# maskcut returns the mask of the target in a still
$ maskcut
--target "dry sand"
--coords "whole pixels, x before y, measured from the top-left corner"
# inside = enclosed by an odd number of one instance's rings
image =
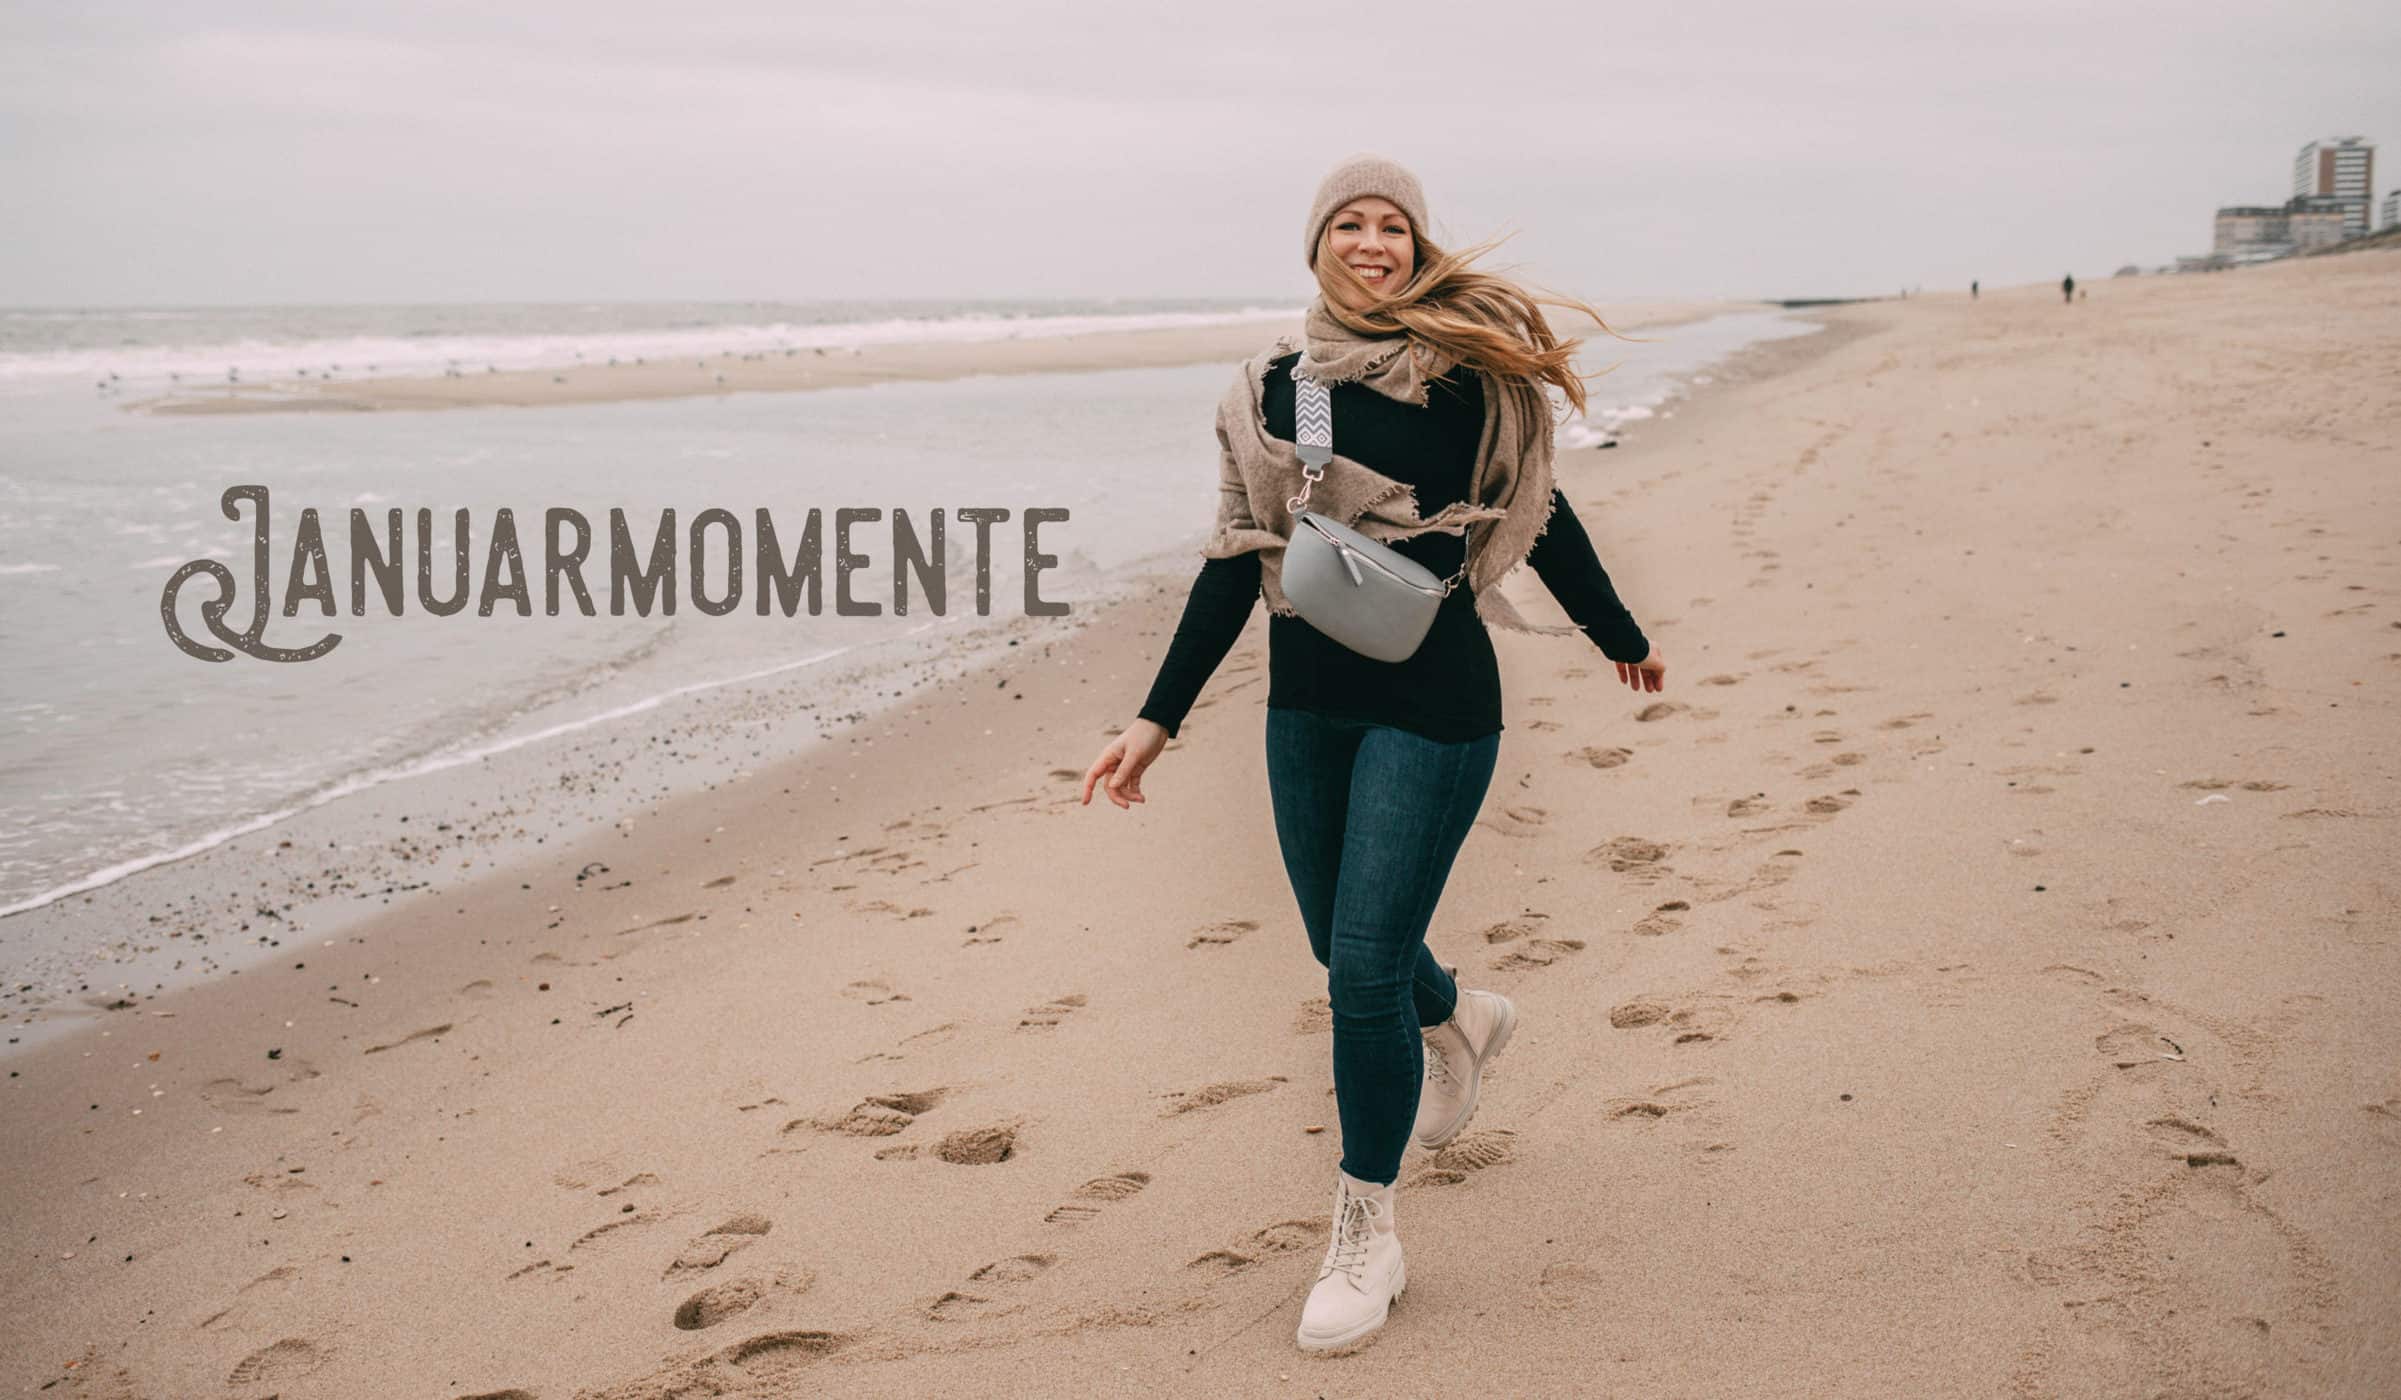
[[[72,1396],[571,1396],[1096,1394],[1891,1395],[2387,1395],[2401,1387],[2401,1079],[2394,873],[2401,605],[2392,498],[2401,449],[2401,254],[2368,254],[2203,278],[2106,282],[2072,308],[2041,288],[1831,310],[1827,333],[1759,349],[1618,451],[1569,454],[1561,480],[1671,669],[1664,696],[1634,697],[1582,643],[1499,635],[1509,725],[1492,791],[1435,920],[1435,946],[1524,1013],[1467,1136],[1404,1164],[1399,1209],[1412,1287],[1375,1343],[1347,1359],[1304,1359],[1290,1336],[1318,1258],[1335,1157],[1325,1006],[1273,845],[1260,752],[1264,622],[1256,617],[1131,813],[1074,799],[1079,774],[1138,704],[1182,599],[1177,582],[877,724],[875,745],[829,750],[255,972],[182,993],[10,1062],[0,1385]],[[1558,616],[1524,573],[1513,595]]]

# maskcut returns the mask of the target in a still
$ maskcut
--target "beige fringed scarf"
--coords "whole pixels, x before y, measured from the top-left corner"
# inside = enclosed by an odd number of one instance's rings
[[[1537,625],[1522,618],[1496,585],[1525,558],[1548,523],[1553,495],[1554,418],[1539,386],[1484,376],[1486,414],[1468,497],[1421,519],[1413,488],[1341,455],[1339,419],[1336,425],[1336,455],[1312,490],[1307,507],[1386,542],[1434,531],[1466,535],[1472,563],[1465,583],[1474,590],[1476,611],[1488,625],[1544,635],[1575,635],[1580,627]],[[1201,553],[1208,559],[1259,551],[1263,595],[1272,613],[1297,616],[1280,589],[1280,564],[1295,524],[1288,504],[1304,483],[1295,444],[1269,435],[1263,423],[1262,387],[1269,363],[1297,348],[1289,336],[1249,360],[1219,406],[1216,429],[1221,445],[1220,497],[1215,531]],[[1407,336],[1363,337],[1332,318],[1321,296],[1310,305],[1304,325],[1304,367],[1324,384],[1359,382],[1395,400],[1423,406],[1431,383],[1456,365],[1456,359]]]

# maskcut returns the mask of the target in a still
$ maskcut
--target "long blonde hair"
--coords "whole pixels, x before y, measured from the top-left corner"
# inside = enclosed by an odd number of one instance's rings
[[[1556,386],[1579,414],[1587,407],[1584,379],[1570,367],[1582,340],[1556,336],[1538,308],[1544,304],[1581,311],[1614,338],[1629,339],[1610,328],[1598,311],[1577,297],[1529,291],[1507,277],[1471,269],[1470,263],[1507,241],[1505,235],[1454,253],[1441,248],[1411,223],[1415,260],[1411,279],[1389,297],[1382,296],[1330,251],[1331,220],[1313,267],[1328,310],[1341,323],[1364,335],[1407,334],[1465,364],[1501,378]],[[1366,312],[1353,311],[1341,302],[1345,290],[1372,304]]]

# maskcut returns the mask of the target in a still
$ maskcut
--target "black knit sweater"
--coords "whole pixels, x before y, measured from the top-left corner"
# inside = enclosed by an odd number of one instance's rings
[[[1386,724],[1445,742],[1476,739],[1503,729],[1497,659],[1465,579],[1443,602],[1421,647],[1403,662],[1385,663],[1355,653],[1296,617],[1270,615],[1268,705]],[[1422,516],[1467,497],[1484,417],[1482,375],[1461,366],[1431,384],[1424,408],[1397,401],[1358,383],[1339,384],[1331,389],[1338,448],[1344,456],[1413,487]],[[1259,555],[1247,552],[1204,563],[1141,713],[1174,735],[1205,684],[1245,626],[1260,592]],[[1552,516],[1525,560],[1601,651],[1614,661],[1638,662],[1649,656],[1650,644],[1618,597],[1580,522],[1562,494],[1554,491]],[[1272,362],[1263,385],[1264,421],[1268,434],[1290,442],[1294,437],[1293,353]],[[1446,579],[1464,560],[1464,537],[1431,531],[1390,545]]]

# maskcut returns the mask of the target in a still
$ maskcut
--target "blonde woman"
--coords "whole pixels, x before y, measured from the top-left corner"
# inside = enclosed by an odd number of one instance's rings
[[[1591,309],[1469,268],[1491,245],[1451,254],[1431,241],[1420,181],[1395,162],[1364,154],[1344,161],[1322,181],[1308,216],[1304,249],[1319,288],[1298,341],[1285,339],[1246,363],[1219,408],[1220,503],[1204,564],[1141,714],[1092,764],[1082,788],[1088,806],[1096,784],[1121,809],[1146,800],[1140,783],[1263,597],[1271,610],[1265,752],[1277,838],[1314,956],[1327,968],[1341,1149],[1330,1242],[1297,1326],[1303,1350],[1344,1349],[1373,1335],[1406,1285],[1393,1193],[1407,1142],[1437,1149],[1458,1136],[1476,1110],[1482,1072],[1513,1035],[1519,1012],[1498,992],[1462,989],[1424,941],[1448,872],[1490,785],[1502,727],[1498,671],[1487,624],[1536,633],[1585,633],[1636,691],[1660,691],[1665,665],[1619,599],[1577,518],[1552,483],[1551,387],[1581,410],[1585,387],[1569,366],[1579,342],[1554,337],[1536,303]],[[1307,507],[1351,525],[1447,578],[1465,569],[1417,650],[1400,663],[1368,659],[1313,629],[1282,596],[1279,572],[1303,478],[1295,448],[1295,364],[1331,390],[1336,458],[1312,485]],[[1519,616],[1496,585],[1520,562],[1531,563],[1575,625],[1538,628]]]

